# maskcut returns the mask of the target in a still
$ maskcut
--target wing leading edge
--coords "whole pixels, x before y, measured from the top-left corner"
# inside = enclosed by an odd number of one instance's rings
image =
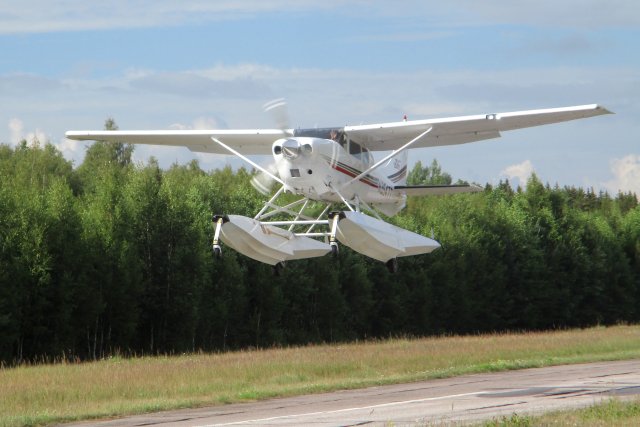
[[[558,108],[533,110],[444,118],[386,123],[345,127],[344,131],[351,139],[365,146],[372,151],[382,151],[398,149],[405,143],[429,128],[433,128],[429,135],[418,142],[412,148],[428,147],[460,144],[500,137],[500,132],[561,122],[607,114],[612,114],[608,109],[596,104]]]
[[[429,147],[460,144],[501,137],[500,132],[597,116],[612,113],[605,108],[596,104],[579,106],[455,117],[446,118],[384,123],[343,127],[349,138],[363,145],[372,151],[384,151],[395,150],[431,127],[429,135],[417,142],[412,148]],[[294,135],[294,130],[266,129],[248,129],[246,130],[162,130],[140,131],[67,131],[66,137],[73,140],[91,140],[186,147],[192,151],[219,154],[229,153],[210,139],[215,137],[245,155],[262,154],[271,154],[271,144],[277,139]]]
[[[212,136],[221,140],[244,154],[266,155],[271,154],[272,143],[276,140],[290,135],[292,131],[285,131],[278,129],[251,129],[249,130],[162,130],[140,131],[66,131],[66,138],[74,140],[96,140],[112,142],[121,142],[135,144],[143,144],[187,147],[190,151],[219,154],[230,154],[211,140]]]

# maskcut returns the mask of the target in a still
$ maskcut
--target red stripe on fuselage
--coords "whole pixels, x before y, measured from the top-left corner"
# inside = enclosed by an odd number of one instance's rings
[[[331,165],[331,167],[340,172],[349,176],[353,178],[357,176],[357,175],[347,170],[336,164],[337,165]],[[372,187],[377,189],[380,186],[374,184],[371,182],[365,180],[366,176],[362,178],[359,181],[364,183]]]

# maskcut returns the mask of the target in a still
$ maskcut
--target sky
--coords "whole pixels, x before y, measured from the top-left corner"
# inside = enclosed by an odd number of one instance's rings
[[[107,118],[111,116],[122,130],[147,129],[271,128],[275,125],[261,106],[271,99],[285,97],[292,127],[322,127],[398,121],[406,114],[412,120],[599,103],[616,114],[505,133],[499,139],[455,146],[411,150],[409,163],[437,161],[454,177],[482,184],[507,180],[524,185],[531,172],[552,185],[577,186],[602,191],[640,191],[640,3],[636,0],[487,0],[419,1],[259,0],[235,1],[180,0],[114,0],[106,3],[90,0],[0,0],[0,143],[13,145],[22,139],[52,142],[77,166],[81,163],[88,144],[64,139],[65,130],[102,129]],[[143,165],[153,155],[163,167],[197,158],[205,170],[243,163],[228,156],[196,154],[185,148],[137,146],[133,157]]]

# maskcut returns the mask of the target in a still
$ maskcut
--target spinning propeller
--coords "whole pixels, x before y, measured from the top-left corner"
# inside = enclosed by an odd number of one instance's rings
[[[286,101],[282,98],[278,98],[263,104],[264,111],[270,115],[276,126],[282,133],[282,137],[291,136],[289,124],[289,120]],[[271,195],[273,186],[277,182],[273,177],[279,175],[274,160],[269,165],[264,168],[271,174],[268,174],[261,170],[251,179],[251,184],[257,191],[266,196]]]
[[[276,125],[277,129],[280,129],[283,133],[283,135],[288,135],[289,125],[289,120],[286,102],[283,98],[279,98],[268,102],[263,105],[263,108],[266,113],[270,114]]]

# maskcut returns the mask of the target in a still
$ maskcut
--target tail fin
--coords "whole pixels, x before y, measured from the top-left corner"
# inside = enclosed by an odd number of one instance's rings
[[[389,162],[383,167],[383,171],[385,175],[389,179],[390,179],[394,187],[397,186],[402,186],[406,185],[407,176],[408,172],[407,166],[408,156],[408,150],[406,150],[389,160]]]

